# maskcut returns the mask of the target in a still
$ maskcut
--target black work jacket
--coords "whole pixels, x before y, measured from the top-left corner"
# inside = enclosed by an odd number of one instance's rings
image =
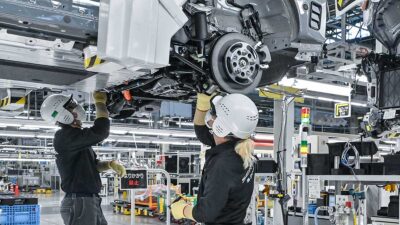
[[[195,126],[196,133],[200,141],[207,145],[214,146],[206,152],[206,161],[204,166],[197,199],[197,204],[193,209],[193,216],[196,221],[210,225],[243,225],[253,193],[254,187],[254,165],[248,169],[244,169],[243,165],[243,161],[239,155],[235,152],[235,146],[238,141],[231,141],[215,146],[213,139],[206,126]]]
[[[61,187],[64,192],[69,193],[77,193],[98,194],[101,189],[101,179],[97,167],[97,157],[91,146],[95,145],[107,138],[109,134],[110,126],[110,121],[106,118],[99,118],[94,121],[93,127],[80,129],[69,126],[64,126],[56,132],[54,140],[54,148],[57,153],[56,158],[56,162],[61,178]]]

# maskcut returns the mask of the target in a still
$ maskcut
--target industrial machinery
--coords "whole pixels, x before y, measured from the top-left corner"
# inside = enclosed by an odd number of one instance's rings
[[[365,196],[364,192],[354,192],[354,190],[351,190],[344,193],[334,196],[334,201],[325,202],[330,205],[321,206],[317,207],[313,212],[314,216],[314,224],[317,225],[319,224],[319,216],[322,211],[326,215],[328,215],[329,220],[331,224],[342,225],[363,224],[364,215],[363,211]],[[357,208],[355,203],[359,206]]]
[[[368,103],[372,106],[371,110],[363,119],[361,127],[367,136],[371,136],[375,138],[379,138],[391,131],[394,131],[398,129],[400,122],[397,111],[400,107],[399,101],[400,95],[397,89],[397,85],[399,84],[400,66],[400,57],[395,55],[380,54],[370,53],[363,61],[363,67],[370,81],[368,85]]]
[[[387,49],[389,53],[376,53],[372,52],[364,55],[362,63],[362,68],[368,79],[368,104],[372,107],[370,112],[364,117],[361,126],[365,136],[371,136],[375,138],[380,138],[392,132],[396,132],[399,128],[399,117],[398,110],[400,107],[400,93],[397,88],[400,83],[400,58],[399,53],[400,45],[400,17],[398,13],[398,9],[400,5],[399,1],[386,0],[388,1],[366,1],[367,7],[364,13],[364,20],[371,32]]]
[[[253,0],[197,0],[119,1],[77,1],[73,0],[61,1],[46,0],[28,1],[19,0],[15,1],[1,0],[0,17],[0,70],[4,72],[0,78],[23,82],[18,85],[33,88],[42,88],[44,83],[49,88],[68,88],[72,86],[81,90],[90,91],[104,87],[112,93],[111,103],[119,102],[117,106],[111,107],[113,116],[123,112],[122,118],[128,116],[133,110],[132,105],[146,105],[156,99],[189,100],[198,91],[211,93],[218,88],[225,92],[235,92],[248,93],[257,87],[273,83],[280,80],[290,67],[305,62],[294,59],[297,53],[309,45],[321,46],[325,39],[325,26],[327,14],[327,0],[279,0],[275,1]],[[142,102],[132,104],[130,94]],[[310,62],[312,57],[300,59]]]

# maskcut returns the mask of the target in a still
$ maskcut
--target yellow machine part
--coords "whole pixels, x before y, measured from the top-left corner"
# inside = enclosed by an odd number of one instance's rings
[[[128,208],[123,207],[123,209],[122,214],[125,215],[130,215],[131,213],[130,209]]]
[[[165,211],[164,207],[165,201],[165,199],[164,198],[160,198],[159,201],[159,209],[158,210],[160,214],[163,214]]]
[[[123,191],[122,198],[125,202],[127,199],[127,191]]]
[[[282,100],[284,95],[283,93],[285,93],[288,95],[300,95],[298,94],[302,91],[300,89],[289,87],[282,86],[274,84],[272,85],[270,85],[269,88],[271,90],[265,90],[259,89],[259,95],[260,97],[264,97],[276,100]],[[304,103],[304,98],[300,97],[295,97],[294,101],[297,103]]]
[[[396,184],[389,184],[387,185],[386,185],[384,189],[389,192],[395,192],[397,189]]]

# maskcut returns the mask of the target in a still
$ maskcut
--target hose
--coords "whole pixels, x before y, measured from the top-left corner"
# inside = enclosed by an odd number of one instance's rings
[[[317,207],[314,214],[314,223],[315,225],[319,225],[318,222],[318,214],[320,210],[323,211],[327,211],[330,209],[326,206],[319,206],[321,207]]]
[[[358,224],[357,221],[357,215],[354,209],[353,210],[353,225],[357,225]]]
[[[285,213],[284,206],[283,202],[278,203],[280,204],[282,213],[283,221],[282,221],[284,225],[288,225],[288,212]]]

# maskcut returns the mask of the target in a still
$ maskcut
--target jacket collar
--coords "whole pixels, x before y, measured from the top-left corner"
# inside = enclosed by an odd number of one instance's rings
[[[234,151],[235,146],[238,141],[239,140],[231,140],[216,146],[210,149],[206,152],[206,158],[212,157],[222,153],[225,152]]]

